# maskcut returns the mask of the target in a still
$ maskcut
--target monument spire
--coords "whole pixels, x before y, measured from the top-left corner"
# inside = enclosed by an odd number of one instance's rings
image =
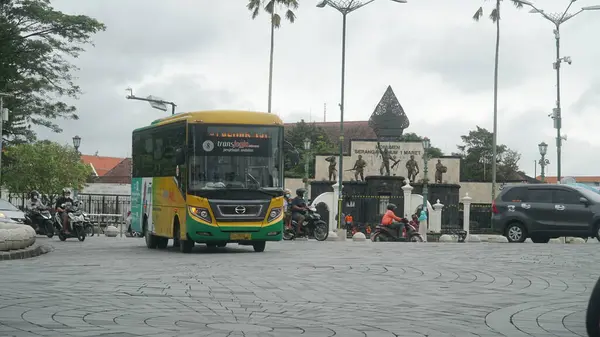
[[[369,120],[369,125],[374,131],[379,141],[400,141],[404,130],[409,127],[410,123],[408,118],[403,108],[399,102],[391,86],[388,86],[382,97],[373,112]]]

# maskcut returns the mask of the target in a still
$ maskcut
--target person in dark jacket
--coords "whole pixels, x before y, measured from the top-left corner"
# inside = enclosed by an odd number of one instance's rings
[[[70,225],[68,219],[68,214],[65,209],[62,208],[64,203],[69,203],[67,202],[73,203],[73,199],[71,197],[71,193],[70,189],[66,188],[64,188],[62,192],[62,196],[58,198],[57,199],[55,207],[56,211],[59,212],[64,230],[67,235],[70,231]]]

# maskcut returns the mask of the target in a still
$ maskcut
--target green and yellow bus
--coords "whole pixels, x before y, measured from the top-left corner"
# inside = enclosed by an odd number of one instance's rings
[[[151,125],[133,131],[132,147],[131,228],[144,234],[149,249],[165,249],[168,245],[169,239],[185,253],[190,253],[196,243],[203,243],[210,247],[223,247],[229,243],[252,245],[255,251],[263,252],[267,241],[281,241],[283,228],[284,140],[283,122],[277,115],[267,113],[240,111],[203,111],[178,114],[154,121]]]

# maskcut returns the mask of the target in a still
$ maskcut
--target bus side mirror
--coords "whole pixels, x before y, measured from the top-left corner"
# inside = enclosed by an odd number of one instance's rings
[[[176,148],[175,155],[176,165],[181,165],[185,164],[185,159],[186,161],[185,154],[185,153],[182,148],[178,148],[177,150]]]

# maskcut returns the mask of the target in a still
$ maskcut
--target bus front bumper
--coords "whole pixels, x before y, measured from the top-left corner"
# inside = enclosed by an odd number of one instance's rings
[[[252,226],[243,227],[241,226],[214,226],[206,225],[190,219],[187,223],[187,234],[192,240],[198,243],[225,242],[237,242],[241,243],[253,241],[282,241],[283,220],[276,222],[264,227]]]

